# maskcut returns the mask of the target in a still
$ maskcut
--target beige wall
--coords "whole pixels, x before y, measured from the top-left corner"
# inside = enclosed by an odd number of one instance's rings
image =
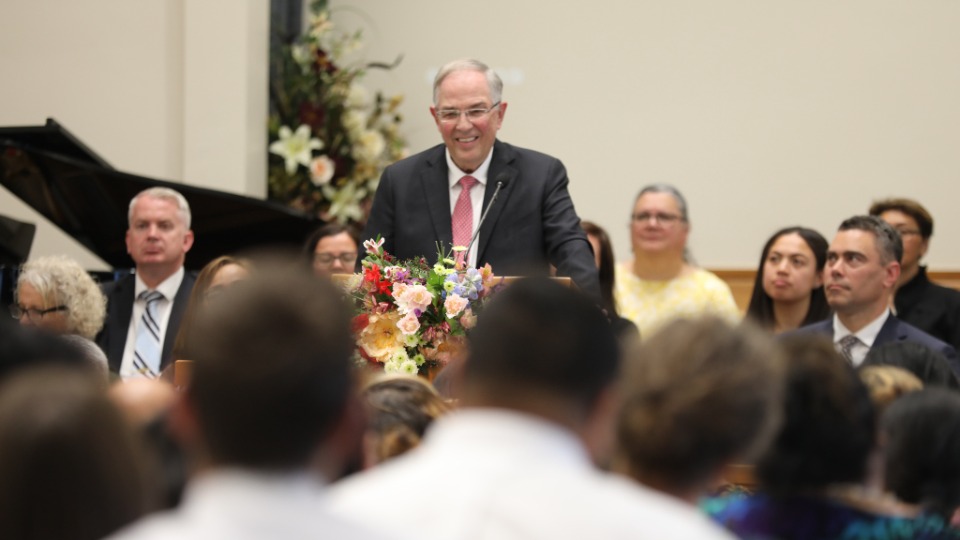
[[[960,192],[960,71],[958,67],[960,3],[952,0],[893,1],[661,0],[581,2],[491,1],[479,4],[444,0],[333,0],[335,22],[365,29],[367,60],[390,60],[403,53],[403,62],[394,72],[371,72],[365,85],[405,94],[405,129],[414,152],[440,141],[428,113],[431,72],[450,58],[478,56],[502,72],[508,108],[502,139],[559,156],[568,167],[578,213],[610,229],[620,259],[630,255],[625,223],[635,192],[647,182],[673,182],[688,196],[693,224],[691,247],[701,265],[723,268],[754,267],[761,244],[775,228],[798,223],[813,226],[829,236],[841,219],[863,211],[874,196],[901,195],[918,198],[935,214],[938,226],[928,261],[936,269],[960,269],[960,213],[953,211]],[[86,0],[79,2],[40,0],[33,2],[4,2],[0,8],[0,125],[38,124],[53,115],[121,170],[255,194],[264,159],[253,126],[263,126],[266,5],[265,0]],[[0,191],[0,213],[17,215],[17,201]],[[33,255],[63,250],[42,237]]]
[[[370,75],[371,82],[406,93],[407,128],[414,151],[440,142],[427,111],[430,98],[428,74],[445,61],[462,56],[479,57],[504,75],[508,108],[501,139],[554,154],[566,163],[576,206],[582,218],[596,221],[611,232],[619,259],[630,257],[626,221],[638,188],[653,182],[674,182],[689,199],[693,228],[690,247],[701,265],[724,268],[755,267],[763,241],[778,227],[797,224],[813,226],[829,237],[842,219],[865,211],[872,198],[893,195],[916,197],[938,218],[928,262],[935,268],[960,269],[960,213],[956,212],[960,180],[960,1],[929,1],[633,0],[589,2],[550,2],[493,0],[480,4],[442,0],[336,0],[335,19],[366,28],[368,59],[385,60],[402,53],[405,60],[395,72]]]
[[[0,72],[5,73],[0,88],[0,126],[39,125],[52,116],[118,169],[155,178],[260,196],[265,193],[265,152],[249,150],[265,148],[267,40],[269,4],[261,0],[85,0],[39,0],[32,2],[0,2]],[[0,214],[39,224],[31,257],[64,252],[93,270],[107,266],[8,192],[0,187]]]

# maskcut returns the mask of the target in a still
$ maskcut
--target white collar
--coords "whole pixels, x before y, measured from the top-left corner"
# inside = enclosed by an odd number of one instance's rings
[[[154,290],[161,292],[166,300],[172,302],[178,291],[185,275],[185,269],[181,266],[178,270],[159,284]],[[150,290],[142,280],[140,274],[135,274],[135,299],[138,299],[141,293],[145,291]]]
[[[474,177],[481,185],[486,186],[488,171],[492,160],[493,148],[486,158],[476,170],[471,173],[467,173],[461,170],[453,161],[449,149],[445,149],[445,156],[448,167],[448,182],[451,189],[458,183],[461,178],[468,175]]]
[[[883,313],[856,333],[854,333],[844,326],[835,313],[833,320],[834,336],[833,342],[838,343],[842,339],[848,335],[854,335],[869,348],[873,346],[873,344],[886,321],[891,315],[889,310],[884,310]]]

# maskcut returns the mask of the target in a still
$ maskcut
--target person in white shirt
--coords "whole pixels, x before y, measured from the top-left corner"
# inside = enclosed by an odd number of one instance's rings
[[[956,373],[960,374],[960,365],[955,348],[896,318],[890,311],[891,298],[900,274],[900,261],[903,256],[903,247],[900,235],[890,224],[875,216],[855,216],[843,221],[829,247],[823,276],[825,293],[828,303],[835,313],[832,318],[800,328],[797,332],[810,332],[830,335],[841,353],[853,366],[859,366],[870,349],[891,342],[908,341],[922,344],[942,353],[950,363]]]
[[[355,442],[361,429],[351,356],[355,347],[350,333],[350,315],[335,285],[314,278],[304,267],[287,261],[284,267],[263,266],[264,272],[212,299],[197,316],[196,327],[204,339],[197,343],[192,379],[171,412],[171,428],[196,466],[179,508],[149,517],[116,534],[116,539],[228,539],[232,540],[345,538],[369,540],[394,537],[372,533],[346,519],[331,515],[327,510],[325,481],[320,471],[338,469],[356,448]]]
[[[485,307],[469,339],[469,357],[462,369],[459,384],[461,409],[435,420],[420,446],[404,455],[335,484],[330,492],[334,511],[384,531],[397,531],[427,539],[513,540],[518,539],[714,539],[731,538],[689,506],[620,477],[597,470],[590,455],[604,456],[611,440],[617,401],[614,383],[619,371],[620,349],[608,321],[592,301],[580,293],[543,278],[528,278],[510,284]]]

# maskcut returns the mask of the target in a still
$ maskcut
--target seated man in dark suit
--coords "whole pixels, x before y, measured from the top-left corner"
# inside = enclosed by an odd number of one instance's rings
[[[561,162],[547,155],[501,142],[496,138],[508,105],[502,99],[502,81],[488,66],[476,60],[458,60],[443,66],[435,77],[432,114],[444,143],[387,167],[381,178],[362,240],[383,236],[385,250],[403,260],[424,256],[431,264],[437,260],[437,244],[446,252],[453,246],[468,247],[477,228],[479,235],[464,259],[469,267],[490,263],[497,275],[548,275],[552,263],[560,276],[569,276],[585,292],[600,303],[599,284],[591,248],[569,195],[567,174]],[[480,220],[483,209],[491,208],[482,226]]]
[[[894,304],[896,317],[950,344],[955,348],[960,347],[960,291],[938,285],[928,279],[925,267],[920,265],[920,261],[927,251],[933,231],[933,218],[927,210],[917,202],[909,199],[897,198],[873,202],[868,214],[880,217],[900,233],[904,249],[900,278],[897,283]]]
[[[107,355],[110,370],[123,378],[144,377],[154,378],[170,363],[173,344],[195,280],[194,276],[184,271],[184,262],[186,254],[192,246],[194,238],[190,227],[191,217],[189,205],[181,194],[169,188],[157,187],[142,191],[131,200],[129,211],[129,227],[126,233],[126,248],[136,265],[136,273],[103,287],[108,303],[104,328],[97,338],[97,342]]]
[[[844,221],[830,245],[824,270],[824,289],[828,303],[835,313],[833,318],[801,328],[796,332],[817,332],[831,335],[843,355],[854,365],[862,363],[868,351],[873,347],[896,341],[908,341],[920,343],[940,352],[950,361],[955,372],[960,372],[956,350],[951,346],[898,319],[889,312],[890,297],[900,275],[900,260],[903,255],[902,241],[897,231],[884,221],[874,216],[855,216]]]

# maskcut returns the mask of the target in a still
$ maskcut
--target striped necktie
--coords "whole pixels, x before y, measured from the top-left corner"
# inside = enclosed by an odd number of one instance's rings
[[[861,342],[855,335],[849,334],[839,340],[840,350],[841,353],[852,366],[854,363],[852,353],[854,347]]]
[[[165,297],[159,291],[144,291],[140,293],[139,298],[145,301],[146,305],[137,328],[133,362],[135,370],[143,377],[156,378],[160,373],[161,350],[161,342],[158,309],[158,302]]]

